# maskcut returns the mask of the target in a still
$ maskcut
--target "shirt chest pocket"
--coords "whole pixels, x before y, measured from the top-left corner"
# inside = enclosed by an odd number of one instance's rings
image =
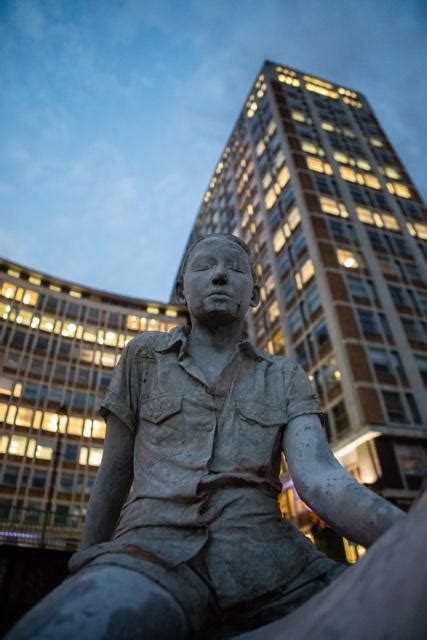
[[[162,394],[148,398],[142,403],[140,409],[140,425],[142,429],[143,441],[155,447],[167,447],[172,448],[176,451],[185,445],[185,423],[182,413],[182,394]]]
[[[258,402],[249,401],[240,403],[236,406],[237,420],[237,428],[235,431],[238,442],[234,442],[241,450],[244,457],[262,464],[268,464],[277,448],[281,446],[281,441],[283,426],[286,421],[286,415],[284,409],[280,407],[263,404]]]

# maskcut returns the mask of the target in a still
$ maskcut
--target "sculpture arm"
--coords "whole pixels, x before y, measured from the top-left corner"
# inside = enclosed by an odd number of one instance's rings
[[[355,480],[335,458],[329,446],[318,416],[314,414],[297,416],[290,420],[285,430],[283,442],[283,448],[295,487],[300,496],[326,523],[343,536],[359,544],[368,547],[392,525],[404,517],[405,513]]]
[[[133,458],[134,436],[119,418],[110,412],[107,421],[107,429],[102,460],[90,498],[82,538],[82,545],[83,549],[95,544],[110,540],[118,519],[121,508],[128,494],[133,478]]]

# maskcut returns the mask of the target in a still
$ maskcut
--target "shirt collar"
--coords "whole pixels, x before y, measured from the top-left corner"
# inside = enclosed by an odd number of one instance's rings
[[[189,325],[179,325],[168,332],[169,339],[167,343],[154,349],[156,352],[163,353],[179,349],[179,358],[183,355],[187,341],[191,328]],[[238,346],[240,352],[258,361],[265,360],[271,362],[273,361],[273,357],[268,353],[254,346],[250,341],[247,333],[243,331],[242,339]]]

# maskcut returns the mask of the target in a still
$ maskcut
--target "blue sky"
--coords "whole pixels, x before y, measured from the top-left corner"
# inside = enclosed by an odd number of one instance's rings
[[[207,0],[203,1],[129,0],[1,0],[0,5],[0,71],[3,85],[0,106],[0,254],[33,268],[91,286],[150,299],[167,300],[177,266],[208,181],[253,82],[265,58],[277,61],[358,89],[366,95],[424,197],[427,193],[427,118],[427,1],[395,0],[293,0]]]

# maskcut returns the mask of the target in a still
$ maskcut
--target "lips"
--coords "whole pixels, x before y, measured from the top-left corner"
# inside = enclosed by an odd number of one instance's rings
[[[208,297],[220,297],[231,298],[231,297],[228,293],[221,291],[214,291],[210,293],[209,292]]]

